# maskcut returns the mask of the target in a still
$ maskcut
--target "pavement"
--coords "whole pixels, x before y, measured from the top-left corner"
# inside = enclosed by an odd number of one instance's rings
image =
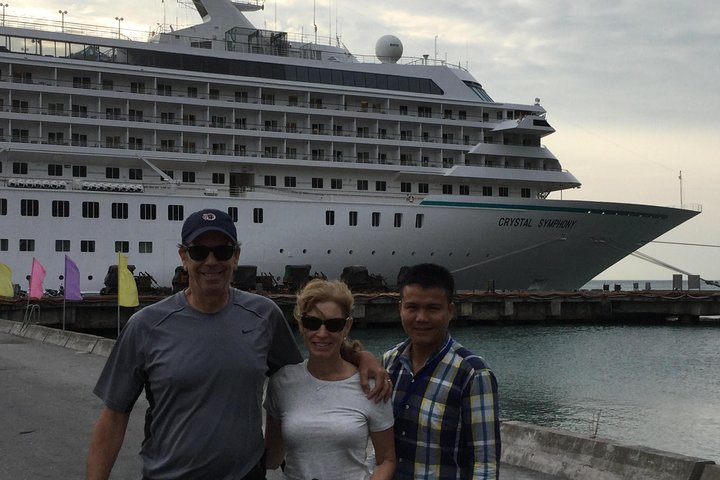
[[[0,479],[18,480],[63,479],[84,479],[85,465],[91,430],[104,405],[91,391],[105,362],[105,357],[6,333],[0,333],[0,465]],[[110,479],[139,479],[141,475],[141,462],[138,454],[143,436],[143,413],[147,405],[142,395],[131,416],[125,440]],[[551,480],[556,477],[502,464],[500,477],[504,480]],[[268,472],[268,480],[280,480],[279,471]]]

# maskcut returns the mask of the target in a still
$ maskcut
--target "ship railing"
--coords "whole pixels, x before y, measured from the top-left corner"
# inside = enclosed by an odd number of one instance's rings
[[[32,89],[51,87],[76,88],[142,95],[150,95],[188,99],[187,101],[206,100],[227,103],[256,105],[261,109],[276,110],[287,114],[287,107],[297,108],[299,114],[304,110],[329,110],[368,114],[368,119],[373,120],[378,115],[419,119],[429,118],[433,119],[450,120],[457,126],[471,126],[494,125],[513,118],[491,118],[486,114],[474,115],[470,112],[448,116],[445,112],[425,112],[421,115],[398,107],[394,109],[386,105],[374,105],[369,102],[357,99],[357,103],[318,103],[316,99],[309,101],[288,102],[288,105],[281,105],[276,102],[263,102],[262,97],[238,96],[234,92],[220,93],[199,92],[189,95],[185,92],[152,89],[148,87],[141,88],[129,85],[109,85],[91,81],[83,82],[33,76],[30,71],[19,75],[5,78],[0,75],[0,82],[5,79],[18,84],[33,85]],[[109,113],[89,110],[75,111],[69,109],[57,109],[36,107],[32,112],[76,117],[107,118]],[[153,117],[140,115],[132,116],[128,113],[122,113],[122,120],[149,122]],[[24,108],[7,105],[3,110],[15,113],[31,113]],[[186,119],[176,119],[164,123],[185,124]],[[215,125],[219,128],[233,128],[229,123],[222,125]],[[114,119],[112,112],[109,119]]]

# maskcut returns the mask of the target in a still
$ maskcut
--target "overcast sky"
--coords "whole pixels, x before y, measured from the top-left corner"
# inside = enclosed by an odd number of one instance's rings
[[[372,55],[377,38],[388,33],[401,38],[406,56],[428,55],[466,66],[497,102],[532,103],[538,96],[556,133],[542,141],[583,184],[581,189],[564,192],[562,198],[657,204],[667,206],[701,204],[704,212],[659,239],[668,242],[717,245],[710,247],[651,244],[640,251],[706,279],[720,279],[720,153],[720,2],[713,0],[509,0],[498,2],[432,0],[358,1],[267,0],[264,11],[247,15],[257,27],[309,34],[317,23],[319,36],[339,36],[352,53]],[[165,22],[182,27],[200,20],[195,10],[168,0],[89,0],[81,2],[35,1],[32,8],[10,1],[5,14],[60,21],[59,7],[67,11],[65,22],[117,26],[116,16],[123,17],[122,28],[135,37]],[[598,279],[670,279],[673,272],[631,257],[600,274]],[[682,200],[679,175],[682,170]]]

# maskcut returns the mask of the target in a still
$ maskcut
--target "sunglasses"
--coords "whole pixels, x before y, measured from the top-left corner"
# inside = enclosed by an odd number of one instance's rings
[[[348,318],[338,318],[326,319],[324,320],[315,316],[303,315],[301,318],[301,324],[305,329],[313,331],[319,330],[323,324],[327,330],[334,333],[342,331],[346,324]]]
[[[229,260],[234,254],[236,250],[236,246],[232,245],[220,245],[212,247],[197,245],[184,247],[193,261],[202,261],[206,259],[211,252],[212,252],[216,260],[221,261]]]

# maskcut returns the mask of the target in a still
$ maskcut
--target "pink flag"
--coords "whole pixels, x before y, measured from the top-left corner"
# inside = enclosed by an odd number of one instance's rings
[[[78,266],[65,254],[64,292],[64,300],[79,301],[84,300],[80,291],[80,276]]]
[[[44,292],[43,283],[46,273],[45,269],[37,259],[33,258],[32,268],[31,271],[30,286],[28,294],[28,298],[34,298],[38,299],[42,298]]]

